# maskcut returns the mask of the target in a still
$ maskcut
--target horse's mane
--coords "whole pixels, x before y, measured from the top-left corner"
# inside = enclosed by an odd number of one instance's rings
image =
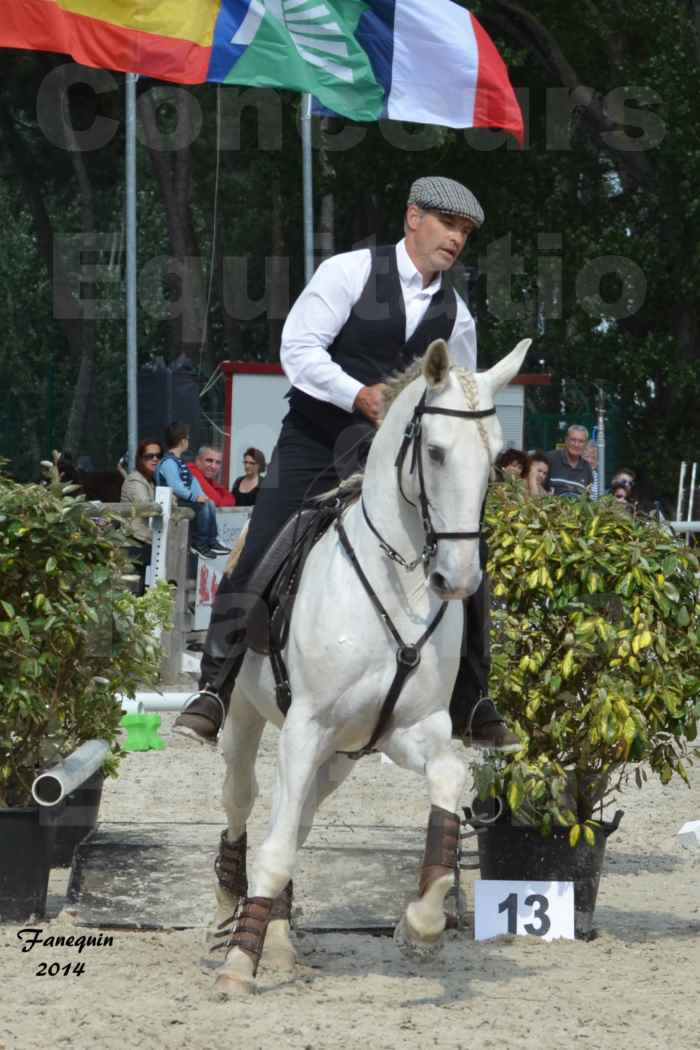
[[[405,370],[394,374],[386,381],[384,393],[385,414],[399,395],[408,385],[421,376],[422,360],[419,359]],[[344,502],[352,502],[360,496],[364,475],[361,470],[342,480],[338,486],[321,494],[316,499],[321,502],[337,498]],[[478,409],[479,395],[474,373],[452,364],[451,369],[457,378],[465,395],[469,409],[474,411]],[[483,421],[478,419],[477,424],[485,444],[488,449],[488,439],[484,431]]]
[[[418,359],[405,370],[394,374],[385,382],[384,401],[386,411],[408,385],[420,377],[422,370],[422,360]],[[470,409],[474,410],[478,409],[478,390],[473,373],[465,369],[452,365],[451,370],[458,380],[463,390]]]
[[[314,499],[321,503],[335,499],[340,499],[342,503],[350,504],[360,497],[364,475],[363,471],[358,471],[341,481],[339,485],[332,489],[325,491]]]

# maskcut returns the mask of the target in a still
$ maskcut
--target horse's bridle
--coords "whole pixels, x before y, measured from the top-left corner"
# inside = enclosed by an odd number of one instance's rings
[[[422,416],[430,414],[475,420],[486,418],[497,413],[495,407],[481,410],[460,410],[426,406],[427,388],[423,393],[406,428],[395,462],[399,491],[406,502],[415,507],[414,503],[405,495],[402,482],[402,472],[407,455],[411,449],[410,473],[418,471],[420,513],[425,536],[425,545],[417,558],[409,562],[385,540],[371,521],[363,497],[361,506],[366,523],[379,541],[382,551],[392,560],[411,572],[421,563],[428,564],[436,554],[438,542],[442,540],[473,540],[481,538],[481,529],[470,532],[436,532],[430,516],[430,505],[425,486],[421,437],[422,433]]]

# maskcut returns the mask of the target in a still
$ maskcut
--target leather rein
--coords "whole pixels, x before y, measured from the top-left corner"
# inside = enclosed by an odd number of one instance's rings
[[[427,388],[414,409],[412,417],[406,429],[395,461],[399,490],[404,500],[412,506],[416,506],[403,492],[402,473],[407,454],[411,451],[410,474],[417,469],[419,485],[419,504],[425,539],[423,551],[410,563],[384,539],[371,521],[363,497],[361,505],[366,523],[377,538],[384,555],[410,572],[422,563],[426,568],[436,554],[439,540],[473,540],[481,538],[481,530],[466,532],[436,532],[430,516],[430,505],[425,486],[422,447],[422,417],[427,414],[443,415],[465,419],[478,420],[496,414],[495,407],[483,410],[457,410],[426,406]],[[422,648],[440,624],[447,607],[447,601],[442,602],[435,616],[419,640],[413,645],[406,644],[361,567],[343,524],[340,515],[335,523],[340,541],[373,605],[398,646],[396,654],[397,669],[379,715],[377,724],[367,745],[357,752],[340,752],[353,759],[358,759],[373,752],[376,744],[385,731],[405,683],[420,664]]]

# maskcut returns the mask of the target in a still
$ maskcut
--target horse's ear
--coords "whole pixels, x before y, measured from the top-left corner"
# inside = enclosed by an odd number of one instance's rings
[[[493,395],[507,385],[518,373],[528,350],[532,343],[532,339],[528,338],[520,341],[510,353],[484,374],[489,383]]]
[[[430,344],[422,362],[422,372],[427,384],[431,389],[439,391],[444,388],[447,381],[451,364],[447,344],[443,339],[437,339]]]

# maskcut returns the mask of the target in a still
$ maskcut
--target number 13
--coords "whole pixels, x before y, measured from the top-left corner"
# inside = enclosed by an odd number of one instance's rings
[[[524,901],[525,906],[534,908],[533,919],[539,922],[538,928],[532,923],[525,924],[524,929],[526,933],[541,937],[546,935],[551,927],[551,922],[547,914],[549,903],[548,898],[540,894],[531,894]],[[513,935],[517,934],[518,897],[517,893],[512,893],[501,902],[498,909],[500,915],[507,911],[508,919],[508,925],[507,932]]]

